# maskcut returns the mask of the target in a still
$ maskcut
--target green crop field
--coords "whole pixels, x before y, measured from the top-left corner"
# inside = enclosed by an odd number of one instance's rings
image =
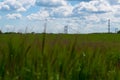
[[[0,34],[0,80],[120,80],[120,35],[118,34],[67,34]]]

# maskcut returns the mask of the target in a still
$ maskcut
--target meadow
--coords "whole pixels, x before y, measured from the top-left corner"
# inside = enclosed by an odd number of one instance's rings
[[[0,34],[0,80],[120,80],[120,35],[118,34]]]

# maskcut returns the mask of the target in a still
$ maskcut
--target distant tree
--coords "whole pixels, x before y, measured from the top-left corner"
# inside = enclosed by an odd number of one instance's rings
[[[31,34],[35,34],[35,32],[31,32]]]
[[[2,31],[0,29],[0,34],[2,34]]]
[[[118,33],[119,34],[120,34],[120,30],[116,32]]]
[[[16,34],[16,32],[5,32],[5,34]]]

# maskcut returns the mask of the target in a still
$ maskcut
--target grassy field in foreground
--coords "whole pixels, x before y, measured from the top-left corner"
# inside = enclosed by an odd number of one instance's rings
[[[78,35],[74,34],[67,34],[69,35],[63,34],[0,34],[0,80],[120,80],[120,35],[118,34],[82,34]]]

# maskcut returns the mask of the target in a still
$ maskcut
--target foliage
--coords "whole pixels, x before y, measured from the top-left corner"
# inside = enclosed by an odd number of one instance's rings
[[[117,31],[118,34],[120,34],[120,31]]]
[[[2,34],[2,31],[0,29],[0,34]]]

